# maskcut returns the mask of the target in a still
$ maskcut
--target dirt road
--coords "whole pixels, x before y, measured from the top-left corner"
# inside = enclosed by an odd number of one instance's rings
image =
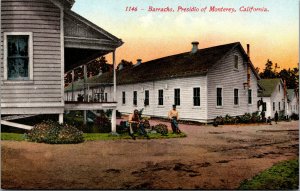
[[[76,145],[52,145],[24,142],[2,141],[2,181],[2,188],[7,189],[114,189],[203,189],[236,189],[242,180],[250,178],[265,169],[280,161],[298,157],[298,122],[281,122],[276,125],[256,125],[224,126],[215,127],[211,126],[203,126],[181,125],[181,129],[189,136],[185,138],[157,140],[142,140],[92,141]]]

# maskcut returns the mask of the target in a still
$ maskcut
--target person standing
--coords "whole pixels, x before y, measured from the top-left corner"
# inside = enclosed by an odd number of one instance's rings
[[[149,136],[148,136],[146,131],[145,131],[143,122],[140,119],[139,112],[136,108],[133,113],[129,115],[128,121],[129,125],[129,134],[132,138],[133,139],[135,140],[135,136],[132,134],[134,133],[132,127],[132,125],[136,125],[140,130],[145,137],[147,137],[148,140],[149,138]]]
[[[178,122],[177,122],[179,118],[178,111],[176,109],[176,105],[173,105],[172,110],[169,111],[168,116],[168,117],[171,121],[171,126],[174,134],[175,133],[181,133],[181,131],[180,131],[178,126]]]
[[[275,116],[275,123],[277,124],[279,118],[277,110],[276,109]]]

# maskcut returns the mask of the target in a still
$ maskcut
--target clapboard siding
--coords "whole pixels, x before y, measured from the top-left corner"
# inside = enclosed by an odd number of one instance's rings
[[[117,108],[120,112],[125,113],[132,113],[134,109],[140,109],[144,108],[143,113],[145,115],[160,117],[167,117],[167,112],[171,109],[174,102],[174,89],[179,87],[180,91],[180,98],[181,104],[177,108],[180,114],[181,119],[200,121],[205,121],[207,116],[206,101],[207,90],[206,87],[206,76],[197,76],[199,77],[179,78],[167,80],[133,84],[125,85],[121,85],[117,86],[117,101],[118,103]],[[200,107],[193,107],[193,87],[200,87]],[[158,92],[159,88],[163,90],[164,98],[164,105],[158,105]],[[149,106],[144,106],[145,90],[149,90]],[[137,106],[133,106],[133,91],[137,91]],[[106,88],[104,92],[108,93],[108,98],[113,96],[112,88]],[[126,95],[126,103],[122,105],[122,92],[125,91]]]
[[[52,102],[59,103],[61,99],[60,97],[54,98],[53,97],[49,98],[50,97],[44,98],[39,97],[37,98],[24,98],[20,97],[22,98],[3,98],[1,99],[1,103],[21,103],[19,104],[26,103],[50,103]]]
[[[248,90],[244,88],[243,83],[247,82],[247,65],[244,60],[241,53],[237,48],[229,54],[224,59],[217,63],[209,70],[207,75],[208,87],[208,119],[213,119],[218,116],[224,116],[227,114],[234,116],[242,115],[247,112],[253,112],[257,111],[257,80],[255,76],[251,70],[251,83],[250,81],[252,92],[252,104],[248,106]],[[216,101],[217,99],[216,90],[217,86],[222,87],[223,89],[223,106],[218,109]],[[234,105],[234,90],[235,88],[239,89],[239,105],[237,106]],[[234,69],[234,55],[238,55],[239,61],[238,66],[238,70]]]
[[[60,14],[60,9],[49,1],[41,0],[1,0],[1,21],[2,25],[1,40],[1,50],[3,50],[3,32],[32,32],[33,46],[33,72],[33,80],[32,84],[19,84],[3,83],[2,90],[1,103],[49,103],[60,103],[63,99],[61,93],[61,57]],[[3,72],[3,56],[1,53],[1,72]],[[3,77],[3,73],[1,73],[1,77]]]
[[[279,111],[283,110],[284,91],[282,90],[284,90],[283,85],[280,81],[276,86],[276,87],[270,98],[270,102],[271,108],[270,107],[271,114],[271,118],[274,118],[276,110],[279,114]],[[273,102],[275,102],[275,112],[273,109]],[[280,92],[279,89],[279,85],[280,87]],[[279,106],[279,102],[280,104],[280,109]]]

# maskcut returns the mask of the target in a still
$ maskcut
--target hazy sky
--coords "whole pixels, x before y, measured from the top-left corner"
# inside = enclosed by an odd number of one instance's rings
[[[136,59],[140,58],[144,61],[179,53],[191,51],[191,41],[199,41],[200,48],[204,48],[239,41],[245,49],[248,42],[251,47],[251,58],[254,65],[262,69],[267,59],[271,59],[274,63],[278,63],[282,68],[293,67],[297,66],[298,61],[299,23],[299,0],[220,0],[216,1],[210,0],[141,0],[76,0],[73,10],[86,18],[124,41],[124,45],[117,49],[117,64],[123,59],[136,63]],[[203,8],[207,6],[206,12],[177,12],[178,6]],[[231,13],[220,12],[216,13],[208,12],[210,6],[229,8],[235,8],[237,12]],[[269,12],[239,12],[241,6],[248,7],[268,8]],[[149,6],[163,8],[168,7],[173,8],[175,12],[148,12]],[[137,7],[138,11],[134,12],[125,11],[127,6]],[[108,55],[106,59],[111,60],[111,55]]]

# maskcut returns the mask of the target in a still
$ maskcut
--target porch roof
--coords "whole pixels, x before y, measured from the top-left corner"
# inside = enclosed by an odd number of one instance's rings
[[[103,29],[81,16],[71,10],[65,10],[64,23],[64,35],[65,57],[65,73],[72,69],[79,66],[84,64],[94,59],[112,52],[123,44],[122,40],[109,33]]]

